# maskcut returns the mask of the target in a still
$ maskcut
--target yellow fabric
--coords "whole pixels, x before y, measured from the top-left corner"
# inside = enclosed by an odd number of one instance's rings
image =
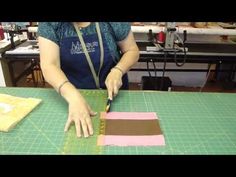
[[[0,94],[0,131],[8,132],[10,130],[15,127],[16,124],[20,121],[29,113],[42,101],[41,99],[31,98],[25,98],[17,97],[5,94]]]

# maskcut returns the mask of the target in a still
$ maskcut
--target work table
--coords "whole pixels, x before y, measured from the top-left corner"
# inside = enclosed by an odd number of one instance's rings
[[[0,133],[0,154],[236,154],[236,94],[232,93],[207,93],[185,92],[136,91],[120,91],[119,95],[113,102],[111,111],[132,112],[155,112],[158,116],[161,128],[165,138],[166,146],[154,147],[104,147],[96,146],[97,137],[99,132],[99,115],[92,119],[94,130],[93,137],[77,139],[75,132],[75,128],[73,125],[68,132],[64,133],[64,126],[67,119],[67,113],[68,105],[53,89],[39,88],[16,88],[6,87],[0,89],[0,93],[23,97],[31,97],[43,99],[41,104],[37,107],[14,128],[11,132],[5,133]],[[94,111],[98,112],[104,111],[107,97],[107,92],[104,90],[80,90]]]

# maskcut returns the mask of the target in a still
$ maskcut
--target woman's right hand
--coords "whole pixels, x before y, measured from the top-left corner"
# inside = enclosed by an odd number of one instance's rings
[[[65,126],[65,131],[69,131],[68,130],[70,126],[74,121],[75,124],[77,137],[81,137],[83,132],[84,137],[87,137],[93,135],[93,128],[91,118],[91,116],[95,116],[97,113],[93,111],[86,101],[82,96],[78,96],[78,97],[73,98],[73,100],[69,100],[68,103],[69,103],[68,114],[68,119]]]

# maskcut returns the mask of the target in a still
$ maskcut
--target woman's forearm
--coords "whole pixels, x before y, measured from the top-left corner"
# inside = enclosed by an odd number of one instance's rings
[[[58,68],[58,66],[51,64],[47,64],[47,66],[43,66],[43,64],[41,64],[41,68],[45,79],[49,84],[53,86],[57,92],[62,83],[63,83],[68,79],[60,68]],[[80,98],[81,96],[78,90],[69,82],[66,82],[60,89],[60,93],[66,100],[68,102],[74,101],[78,99],[77,94]]]
[[[124,72],[122,73],[127,73],[134,64],[137,63],[137,62],[139,58],[139,50],[132,50],[125,52],[122,57],[121,59],[116,66],[117,66]]]

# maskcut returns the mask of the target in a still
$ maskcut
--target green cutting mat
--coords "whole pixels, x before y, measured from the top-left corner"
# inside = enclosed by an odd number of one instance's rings
[[[9,133],[0,133],[0,154],[236,154],[236,94],[228,93],[201,93],[179,92],[152,92],[130,91],[120,91],[119,95],[112,104],[112,111],[145,112],[156,112],[160,120],[160,124],[165,136],[166,146],[162,147],[100,147],[96,146],[96,139],[98,134],[99,122],[98,116],[93,119],[95,135],[86,139],[84,138],[80,139],[76,138],[74,125],[67,134],[63,132],[64,127],[67,117],[67,104],[53,89],[23,88],[0,88],[0,93],[3,93],[17,96],[41,98],[43,101],[39,106],[24,119]],[[106,100],[106,91],[99,90],[83,90],[82,93],[86,98],[94,110],[98,112],[104,111]]]

